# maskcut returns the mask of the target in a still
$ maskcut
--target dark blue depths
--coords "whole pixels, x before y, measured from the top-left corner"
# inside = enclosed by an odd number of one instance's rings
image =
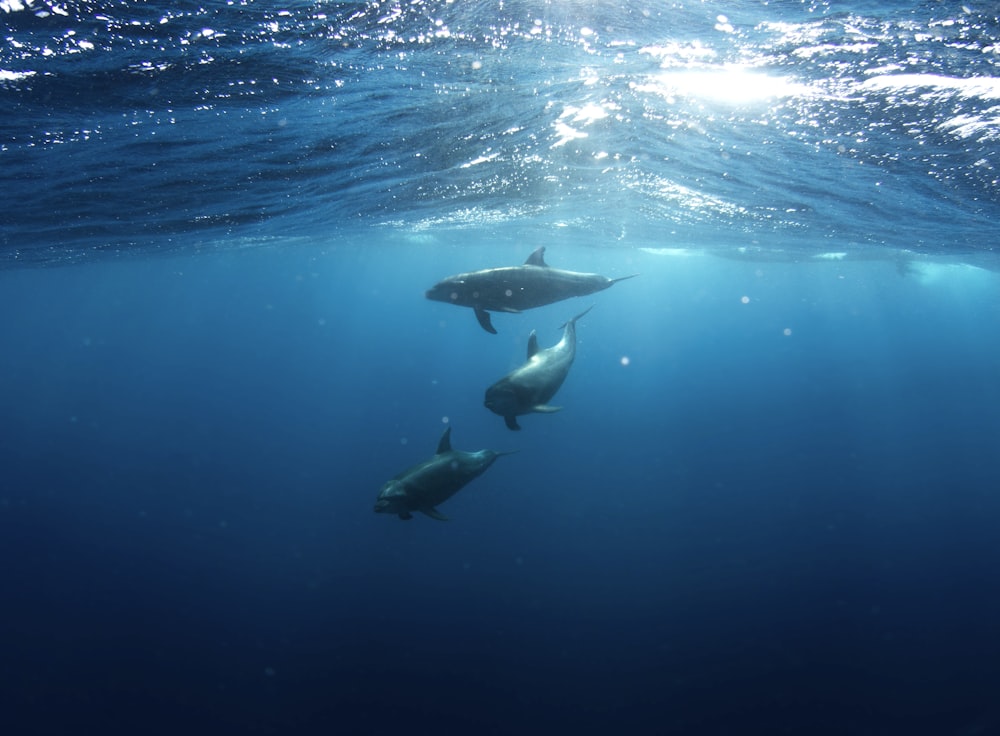
[[[425,284],[484,255],[431,249],[431,258],[368,243],[365,248],[271,250],[3,273],[0,373],[4,432],[0,502],[4,642],[0,676],[5,733],[395,733],[402,729],[455,733],[989,733],[1000,726],[993,698],[1000,680],[1000,596],[995,585],[1000,369],[995,287],[973,275],[931,284],[899,276],[890,264],[790,266],[691,261],[562,250],[562,258],[598,271],[639,270],[643,276],[595,297],[595,308],[579,326],[578,361],[557,398],[562,413],[524,416],[522,433],[510,432],[482,406],[482,389],[522,359],[529,329],[551,340],[578,301],[496,318],[499,336],[483,333],[469,311],[422,300]],[[446,417],[457,448],[519,449],[443,506],[451,522],[376,517],[370,507],[383,480],[433,452]]]

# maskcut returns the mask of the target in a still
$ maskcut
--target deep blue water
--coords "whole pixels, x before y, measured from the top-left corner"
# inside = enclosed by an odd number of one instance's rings
[[[0,731],[13,734],[337,733],[979,735],[1000,734],[1000,464],[1000,263],[996,247],[1000,153],[1000,22],[991,3],[654,2],[84,3],[2,2],[0,63],[0,535]],[[484,333],[470,310],[425,300],[423,291],[447,274],[521,262],[540,244],[551,266],[632,278],[596,295],[492,319],[500,334]],[[514,450],[440,508],[450,522],[372,514],[378,488],[398,472],[430,456],[447,425],[455,448]],[[578,325],[578,359],[554,402],[562,412],[524,416],[517,434],[482,406],[484,388],[520,363],[532,328],[545,348],[560,339],[559,324],[594,304]]]

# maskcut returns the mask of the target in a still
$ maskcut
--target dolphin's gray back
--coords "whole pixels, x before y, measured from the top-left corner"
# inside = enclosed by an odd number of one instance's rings
[[[531,265],[497,268],[464,275],[462,290],[456,302],[490,311],[520,311],[542,306],[573,297],[586,295],[608,288],[615,281],[601,275],[581,273]]]
[[[566,323],[563,329],[563,336],[556,345],[539,351],[525,363],[501,380],[517,388],[518,397],[523,404],[523,413],[530,411],[533,406],[545,404],[554,396],[564,382],[575,359],[576,347],[576,338],[575,323],[586,311]]]
[[[495,460],[498,455],[491,451],[470,452],[450,450],[439,454],[401,474],[398,478],[405,486],[408,504],[414,509],[433,507],[446,501],[472,480],[482,474]]]
[[[552,391],[552,395],[561,386],[575,360],[576,350],[576,332],[575,323],[580,315],[565,324],[563,330],[563,336],[557,344],[543,351],[538,354],[547,365],[552,377],[552,381],[558,381]]]

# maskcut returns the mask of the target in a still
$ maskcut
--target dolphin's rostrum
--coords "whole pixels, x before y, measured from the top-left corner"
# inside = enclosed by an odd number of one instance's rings
[[[402,472],[386,483],[379,492],[374,508],[375,513],[396,513],[400,519],[410,520],[413,512],[420,512],[432,518],[443,521],[448,520],[435,507],[447,500],[467,484],[487,470],[499,456],[511,453],[485,449],[472,452],[452,450],[450,439],[451,426],[443,432],[435,456]]]
[[[561,407],[554,407],[547,404],[564,382],[575,358],[576,346],[575,322],[590,311],[592,306],[563,325],[563,336],[557,344],[544,350],[539,350],[536,332],[532,331],[529,337],[526,362],[487,389],[484,403],[487,408],[504,418],[506,426],[513,431],[521,429],[516,420],[517,416],[534,412],[547,413],[559,411]]]
[[[638,274],[613,279],[597,274],[575,272],[551,268],[544,261],[545,246],[535,250],[522,266],[493,268],[451,276],[439,282],[426,292],[427,299],[473,308],[480,325],[488,332],[496,334],[489,312],[494,311],[514,313],[556,302],[567,298],[587,295],[606,289],[615,283],[633,277]]]

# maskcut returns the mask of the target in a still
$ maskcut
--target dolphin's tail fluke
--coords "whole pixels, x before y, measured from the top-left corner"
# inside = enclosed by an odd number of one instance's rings
[[[567,327],[567,325],[575,325],[576,321],[583,317],[590,311],[591,311],[594,305],[592,305],[585,310],[568,321],[560,325],[559,329],[563,329]]]

